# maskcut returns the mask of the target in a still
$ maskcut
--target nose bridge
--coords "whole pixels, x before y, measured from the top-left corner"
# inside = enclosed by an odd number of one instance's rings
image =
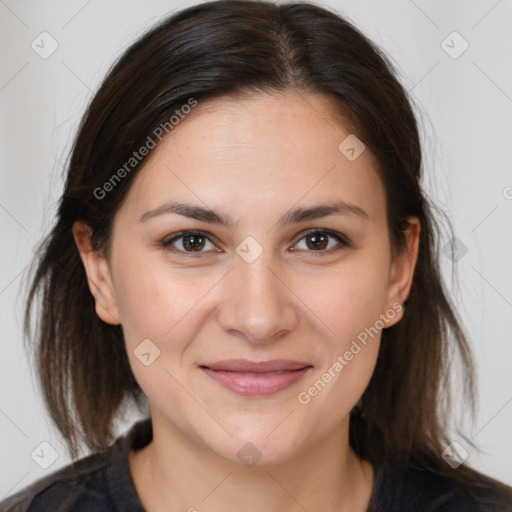
[[[238,256],[235,263],[235,273],[241,284],[250,291],[258,292],[265,292],[267,287],[272,287],[276,279],[274,274],[277,266],[271,246],[270,241],[264,246],[253,237],[248,236],[236,247],[236,252]]]
[[[282,283],[286,281],[283,271],[283,267],[276,263],[271,250],[256,247],[253,242],[249,240],[248,245],[241,244],[236,250],[245,249],[237,259],[230,277],[230,284],[232,288],[231,301],[223,306],[220,318],[225,330],[235,330],[244,334],[247,339],[253,342],[260,342],[270,341],[279,333],[293,329],[297,321],[292,292]]]
[[[242,259],[238,260],[236,266],[236,273],[239,280],[240,286],[246,294],[256,296],[262,294],[268,295],[267,300],[275,300],[277,295],[281,295],[281,290],[278,289],[280,283],[276,276],[276,266],[274,259],[270,253],[271,251],[267,250],[256,258],[254,261],[248,262]]]

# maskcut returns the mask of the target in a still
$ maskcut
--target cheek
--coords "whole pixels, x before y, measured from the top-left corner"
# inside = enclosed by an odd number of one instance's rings
[[[325,334],[323,346],[322,366],[301,390],[305,393],[298,399],[301,404],[315,403],[314,407],[324,410],[349,411],[356,403],[368,384],[373,372],[379,351],[381,330],[383,326],[382,319],[385,309],[388,272],[384,258],[378,259],[372,254],[361,255],[315,281],[314,294],[310,289],[305,302],[314,313],[312,317],[317,329]],[[299,292],[304,294],[306,290]]]
[[[388,280],[388,269],[383,258],[379,260],[371,254],[362,253],[317,276],[313,279],[298,277],[292,287],[297,294],[317,317],[316,323],[320,322],[325,333],[334,345],[340,345],[343,349],[343,341],[356,336],[367,327],[374,325],[384,311],[386,303]]]
[[[142,253],[131,258],[126,258],[118,263],[118,270],[116,286],[116,300],[123,327],[126,332],[126,338],[131,344],[146,338],[153,339],[157,342],[169,338],[169,332],[173,330],[179,322],[180,326],[186,323],[187,314],[197,305],[204,285],[198,286],[198,280],[173,269],[161,262],[160,258],[153,257],[148,254]]]
[[[151,274],[133,273],[133,277],[122,277],[125,283],[122,292],[116,298],[121,319],[126,335],[126,339],[133,343],[141,338],[159,339],[165,327],[171,329],[173,318],[172,310],[168,307],[173,298],[169,296],[169,290],[163,287],[162,280]]]
[[[350,343],[342,350],[338,351],[328,364],[322,368],[316,378],[299,398],[300,404],[309,402],[318,410],[331,412],[333,425],[337,423],[341,418],[348,414],[361,397],[369,382],[373,373],[378,355],[380,336],[376,336],[372,342],[366,345],[356,341]]]
[[[331,325],[333,332],[325,340],[323,348],[322,364],[301,389],[297,398],[299,403],[311,413],[311,421],[325,422],[325,413],[330,419],[326,422],[332,427],[346,415],[347,415],[358,401],[369,383],[375,367],[380,347],[381,332],[378,314],[370,314],[357,308],[352,316],[347,310],[340,312],[337,318],[333,318]]]
[[[132,370],[137,381],[146,395],[153,401],[164,398],[171,403],[179,403],[179,389],[169,372],[181,380],[176,369],[180,369],[184,352],[195,335],[200,324],[195,307],[204,293],[201,288],[194,287],[187,280],[179,279],[169,271],[166,275],[154,268],[150,269],[146,268],[144,272],[126,274],[127,281],[123,291],[123,296],[119,298],[119,309],[123,326],[126,348]],[[129,274],[137,277],[128,278]]]
[[[219,280],[219,275],[212,273],[199,276],[197,272],[188,273],[174,269],[162,262],[143,254],[138,258],[124,259],[117,267],[116,300],[123,327],[127,353],[136,379],[147,394],[158,393],[163,382],[169,385],[169,375],[164,371],[169,369],[173,374],[181,372],[184,354],[191,343],[197,337],[208,311],[205,312],[206,296]]]

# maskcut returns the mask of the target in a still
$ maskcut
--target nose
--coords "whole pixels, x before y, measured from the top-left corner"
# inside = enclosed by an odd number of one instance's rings
[[[267,344],[272,343],[289,332],[293,331],[298,323],[298,311],[296,306],[297,298],[289,287],[283,267],[273,262],[271,256],[266,257],[266,250],[251,264],[238,257],[234,267],[229,273],[223,284],[225,288],[223,294],[226,299],[222,302],[218,315],[218,320],[225,331],[255,344]]]

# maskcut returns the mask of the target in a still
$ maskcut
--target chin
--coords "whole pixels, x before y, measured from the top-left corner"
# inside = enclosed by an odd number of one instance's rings
[[[231,437],[227,435],[221,440],[210,440],[204,439],[204,441],[211,450],[219,456],[229,461],[246,467],[279,465],[287,462],[296,457],[301,449],[300,440],[290,435],[289,427],[278,432],[274,425],[270,428],[265,428],[260,432],[256,431],[251,427],[250,432],[240,433]],[[269,432],[275,429],[274,434],[269,436]]]

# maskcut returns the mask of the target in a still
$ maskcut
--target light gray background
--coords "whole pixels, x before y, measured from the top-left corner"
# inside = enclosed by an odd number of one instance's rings
[[[510,0],[437,2],[421,0],[357,1],[338,0],[325,3],[339,10],[386,50],[399,68],[402,80],[420,108],[426,160],[426,187],[452,219],[462,252],[455,269],[461,286],[449,285],[471,338],[480,380],[481,406],[474,425],[467,424],[466,434],[484,451],[480,454],[470,449],[469,464],[512,485],[512,382],[510,364],[512,357],[512,177],[510,151],[512,143],[512,37],[512,4]],[[1,380],[0,391],[0,499],[69,462],[60,439],[46,415],[23,350],[21,334],[22,279],[36,242],[51,222],[62,187],[61,170],[85,106],[112,62],[136,37],[170,11],[196,2],[67,0],[24,1],[0,0],[1,65],[0,70],[1,145],[0,152],[0,223],[1,228],[0,277]],[[46,30],[58,43],[58,50],[44,60],[30,46]],[[42,469],[31,457],[32,450],[41,453],[40,443],[48,441],[59,456],[48,469]],[[458,58],[452,56],[463,48],[463,41],[449,34],[456,30],[470,46]],[[443,257],[443,272],[451,283],[451,264]],[[121,434],[132,419],[118,427]],[[451,46],[452,57],[442,47]]]

